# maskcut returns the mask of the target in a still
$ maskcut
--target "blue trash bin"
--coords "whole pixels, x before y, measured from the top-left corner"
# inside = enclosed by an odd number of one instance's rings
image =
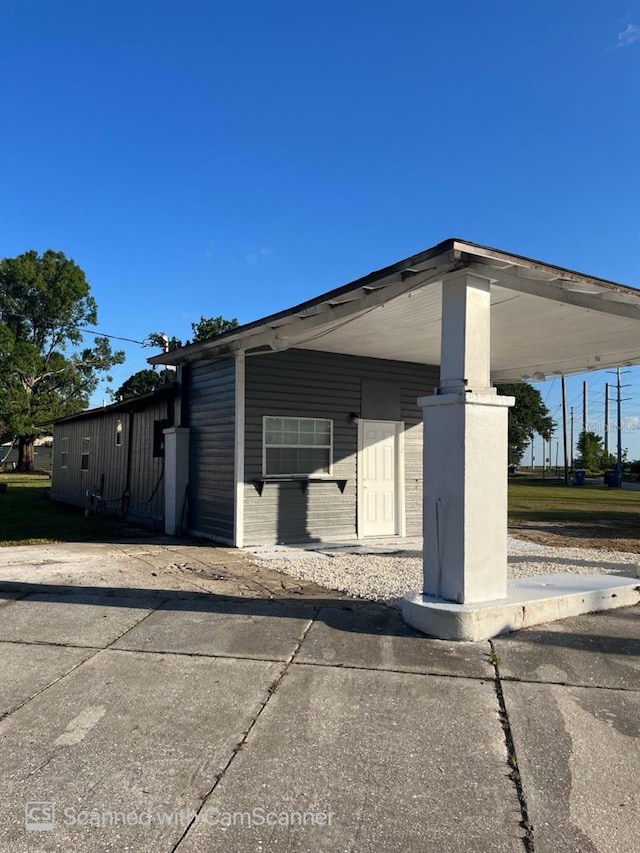
[[[622,482],[622,478],[621,474],[616,471],[610,471],[607,485],[614,488],[621,488]]]
[[[586,472],[583,470],[575,470],[573,476],[573,484],[576,486],[585,486],[585,478]]]

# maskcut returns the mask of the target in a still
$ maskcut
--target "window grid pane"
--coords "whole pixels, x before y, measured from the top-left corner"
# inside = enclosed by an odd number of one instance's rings
[[[276,417],[264,417],[263,421],[265,472],[265,476],[298,476],[329,475],[331,470],[332,442],[332,422],[327,419]]]

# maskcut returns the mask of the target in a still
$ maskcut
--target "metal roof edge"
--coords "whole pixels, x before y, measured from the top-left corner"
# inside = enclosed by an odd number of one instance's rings
[[[57,424],[90,417],[94,417],[118,411],[128,411],[143,408],[146,403],[171,397],[174,393],[176,388],[176,382],[165,383],[152,391],[111,404],[81,411],[77,413],[52,420],[44,423],[56,425]]]
[[[609,290],[640,296],[640,289],[550,264],[521,255],[511,253],[458,238],[448,238],[428,249],[375,271],[371,272],[360,278],[291,307],[248,323],[210,339],[185,346],[173,351],[148,358],[151,365],[172,364],[208,359],[217,355],[232,354],[236,350],[242,350],[245,337],[249,341],[251,334],[272,324],[343,296],[351,292],[375,283],[392,275],[400,273],[407,268],[449,254],[451,264],[455,261],[454,253],[464,254],[477,261],[495,260],[507,264],[530,269],[560,278],[597,285]]]

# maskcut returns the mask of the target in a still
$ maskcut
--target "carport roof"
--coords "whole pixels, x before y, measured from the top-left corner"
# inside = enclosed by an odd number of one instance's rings
[[[458,239],[449,239],[427,250],[294,307],[240,327],[208,341],[199,342],[149,359],[152,364],[175,364],[202,361],[234,352],[265,352],[299,348],[434,365],[440,363],[441,315],[441,292],[451,277],[462,270],[491,280],[491,369],[493,381],[514,381],[640,363],[640,291],[634,288]]]

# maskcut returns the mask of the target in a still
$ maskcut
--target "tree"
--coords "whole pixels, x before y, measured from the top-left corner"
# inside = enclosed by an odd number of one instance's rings
[[[147,338],[147,345],[159,347],[164,350],[171,351],[190,344],[210,339],[238,327],[238,322],[236,318],[228,320],[219,315],[213,318],[206,318],[202,315],[200,320],[191,324],[194,339],[183,341],[174,336],[169,337],[163,332],[151,332]]]
[[[519,464],[526,448],[536,433],[547,441],[551,438],[555,425],[546,406],[543,401],[539,391],[526,382],[497,385],[498,394],[515,397],[515,405],[509,409],[508,422],[508,448],[509,464]]]
[[[97,307],[84,273],[74,262],[61,253],[48,250],[41,255],[32,250],[15,257],[0,260],[0,427],[5,438],[17,439],[19,455],[17,469],[21,471],[33,471],[33,444],[35,439],[53,419],[78,412],[85,408],[101,377],[111,366],[124,362],[124,352],[113,352],[106,337],[96,336],[93,347],[79,348],[82,342],[81,327],[97,324]]]
[[[137,372],[127,379],[111,396],[116,400],[124,400],[151,392],[166,382],[172,382],[175,378],[175,372],[168,369],[157,372],[151,369],[145,369]]]
[[[577,468],[589,470],[596,470],[600,468],[604,459],[603,440],[600,436],[593,432],[589,431],[582,431],[578,438],[577,447],[579,455],[575,462]]]
[[[201,316],[200,320],[191,324],[194,339],[184,341],[174,336],[170,337],[163,332],[150,332],[145,342],[145,346],[158,347],[166,352],[170,352],[192,343],[210,339],[238,327],[237,319],[228,320],[220,316],[209,318]],[[169,382],[175,380],[175,375],[170,369],[158,372],[149,369],[139,371],[127,379],[111,396],[115,399],[127,399],[153,390],[165,382]]]

